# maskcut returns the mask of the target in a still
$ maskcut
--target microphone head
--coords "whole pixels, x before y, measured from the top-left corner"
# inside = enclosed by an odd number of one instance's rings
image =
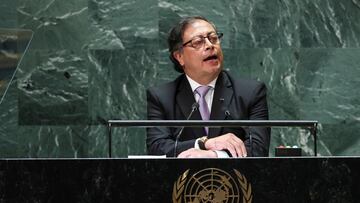
[[[225,113],[226,116],[231,116],[230,111],[228,110],[226,110]]]
[[[196,101],[192,106],[192,110],[194,111],[198,109],[199,107],[199,105]]]

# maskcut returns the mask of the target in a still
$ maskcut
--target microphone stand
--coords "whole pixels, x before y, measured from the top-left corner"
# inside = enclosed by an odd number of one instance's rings
[[[181,135],[185,127],[186,126],[182,126],[179,132],[176,137],[174,147],[174,157],[176,157],[177,151],[178,142]],[[192,109],[189,115],[186,120],[189,120],[193,114],[198,108],[199,104],[196,102],[192,105]]]

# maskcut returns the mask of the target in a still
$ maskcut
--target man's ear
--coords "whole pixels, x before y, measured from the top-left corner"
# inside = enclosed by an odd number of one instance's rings
[[[173,52],[173,57],[178,61],[181,66],[184,66],[183,54],[178,50],[178,51]]]

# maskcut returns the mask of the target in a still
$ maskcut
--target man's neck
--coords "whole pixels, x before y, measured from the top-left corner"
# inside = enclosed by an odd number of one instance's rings
[[[205,76],[195,77],[191,75],[189,75],[185,73],[185,74],[193,80],[201,85],[207,85],[218,77],[220,72],[217,74],[212,75],[208,76]]]
[[[187,75],[186,76],[190,84],[192,91],[194,92],[196,88],[198,88],[200,86],[209,86],[213,88],[215,88],[215,83],[216,85],[217,78],[216,78],[208,83],[204,85],[201,84],[195,81]]]

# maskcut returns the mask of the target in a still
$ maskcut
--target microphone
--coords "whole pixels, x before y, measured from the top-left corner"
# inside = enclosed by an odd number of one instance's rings
[[[177,149],[178,142],[181,135],[185,127],[184,125],[180,130],[176,137],[175,141],[174,150],[174,157],[176,157]],[[186,119],[187,120],[189,120],[195,111],[199,108],[199,104],[196,102],[192,105],[192,109],[191,111]]]
[[[249,136],[250,142],[249,140],[250,144],[250,151],[252,157],[253,155],[253,144],[252,137],[251,128],[249,128]]]
[[[226,118],[230,117],[232,120],[232,118],[231,114],[229,110],[226,110],[225,113],[225,117],[226,115],[225,119],[226,121]]]

